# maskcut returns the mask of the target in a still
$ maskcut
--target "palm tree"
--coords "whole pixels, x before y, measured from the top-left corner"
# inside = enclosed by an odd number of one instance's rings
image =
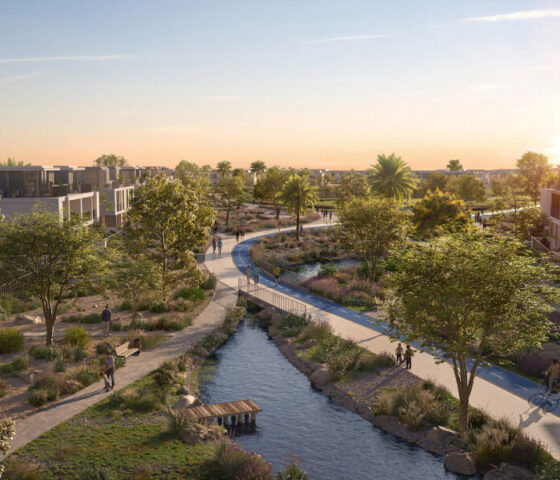
[[[265,162],[260,160],[256,160],[258,161],[252,162],[250,167],[251,173],[255,174],[258,179],[265,172],[267,167],[266,166]]]
[[[415,189],[416,183],[416,178],[412,173],[410,169],[401,158],[391,154],[390,156],[382,155],[378,155],[378,160],[376,165],[372,165],[372,168],[368,169],[368,179],[373,193],[381,195],[387,198],[398,200],[403,200],[409,198]]]
[[[229,175],[231,172],[231,162],[227,161],[222,161],[217,164],[217,170],[218,174],[222,177]]]
[[[463,170],[463,167],[459,159],[453,159],[448,161],[447,168],[448,170],[454,172]]]
[[[317,191],[317,187],[313,186],[307,176],[301,176],[297,174],[292,174],[287,180],[278,196],[279,200],[284,204],[288,212],[296,216],[296,239],[299,240],[300,228],[300,215],[305,214],[308,207],[312,207],[318,200]]]

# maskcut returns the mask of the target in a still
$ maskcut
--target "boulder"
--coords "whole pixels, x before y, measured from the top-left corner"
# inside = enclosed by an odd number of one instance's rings
[[[273,325],[279,325],[281,322],[284,316],[283,314],[275,310],[272,310],[271,313],[271,318],[270,320]]]
[[[265,308],[257,313],[256,316],[259,320],[266,322],[268,322],[270,321],[272,316],[271,311],[269,308]]]
[[[177,393],[181,395],[187,395],[189,392],[186,386],[182,385],[178,390]]]
[[[268,334],[272,339],[272,337],[281,336],[281,333],[279,329],[273,326],[270,326],[268,329]]]
[[[15,319],[16,323],[20,324],[31,325],[43,323],[43,319],[39,316],[35,315],[22,314],[18,314]]]
[[[174,409],[187,408],[199,405],[202,403],[198,400],[198,398],[192,395],[184,395],[175,403],[173,407]]]
[[[24,372],[20,374],[20,378],[27,383],[32,384],[41,372],[37,371],[27,371],[29,372]]]
[[[503,463],[496,469],[492,470],[488,472],[484,475],[483,480],[531,480],[536,476],[533,472],[523,467],[513,464]]]
[[[323,386],[329,383],[331,379],[330,373],[327,367],[322,367],[317,370],[311,374],[310,379],[313,384],[319,387]]]
[[[434,427],[425,433],[428,440],[435,442],[439,442],[445,444],[446,444],[453,438],[457,436],[457,433],[452,430],[445,427]]]
[[[444,458],[444,465],[445,469],[458,474],[467,476],[474,475],[477,473],[476,467],[469,453],[448,453]]]
[[[381,428],[386,428],[392,420],[392,417],[388,415],[376,415],[373,421],[375,425]]]
[[[198,344],[194,346],[192,350],[193,354],[199,357],[203,358],[207,358],[211,355],[210,354],[206,348],[205,348],[201,345]]]

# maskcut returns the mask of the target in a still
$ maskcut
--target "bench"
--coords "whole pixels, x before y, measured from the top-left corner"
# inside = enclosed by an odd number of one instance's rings
[[[116,356],[122,358],[126,361],[126,358],[132,355],[140,355],[140,339],[135,339],[131,342],[126,342],[116,347],[115,350]]]

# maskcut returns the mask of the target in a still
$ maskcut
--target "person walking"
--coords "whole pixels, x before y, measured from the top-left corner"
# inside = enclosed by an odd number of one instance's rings
[[[216,237],[213,237],[212,240],[212,245],[213,253],[215,256],[217,245]]]
[[[109,353],[106,354],[105,363],[104,377],[105,381],[105,391],[107,392],[110,390],[114,389],[115,383],[114,377],[115,363],[114,357]],[[111,385],[109,385],[109,378],[111,381]]]
[[[332,220],[333,213],[332,210],[330,211],[329,212],[329,221],[333,221]]]
[[[241,239],[243,239],[245,235],[245,232],[243,228],[241,228],[240,235]]]
[[[278,231],[280,232],[282,224],[282,223],[281,219],[278,219],[277,222]]]
[[[280,270],[278,266],[277,265],[274,269],[274,274],[276,286],[278,286],[279,282],[280,274]]]
[[[553,393],[553,389],[555,381],[560,377],[560,366],[557,359],[552,359],[552,363],[547,370],[543,372],[547,377],[547,391],[549,397]]]
[[[218,237],[217,244],[219,256],[220,254],[221,256],[223,243],[221,237]]]
[[[404,355],[405,360],[407,369],[411,369],[411,361],[413,354],[413,352],[409,344],[408,346],[407,344],[406,349]]]
[[[239,228],[237,228],[236,231],[235,235],[236,237],[236,242],[240,241],[239,240],[240,234]]]
[[[251,277],[251,267],[248,263],[245,273],[246,271],[247,285],[251,284],[250,283]]]
[[[107,304],[101,315],[102,320],[104,324],[104,337],[108,337],[110,335],[111,313],[110,308],[109,310],[109,305]]]
[[[254,266],[253,270],[253,274],[254,282],[256,284],[260,283],[259,282],[260,269],[258,266]]]
[[[396,355],[396,360],[398,364],[402,364],[403,362],[403,357],[402,359],[403,352],[403,348],[401,343],[398,343],[398,345],[395,351]]]

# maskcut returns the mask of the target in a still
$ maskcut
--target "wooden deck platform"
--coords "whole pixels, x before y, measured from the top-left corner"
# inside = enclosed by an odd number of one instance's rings
[[[253,400],[246,400],[199,406],[186,409],[184,413],[194,421],[209,420],[215,420],[220,424],[227,425],[229,417],[231,420],[231,424],[242,423],[242,421],[254,423],[256,414],[263,411]]]

